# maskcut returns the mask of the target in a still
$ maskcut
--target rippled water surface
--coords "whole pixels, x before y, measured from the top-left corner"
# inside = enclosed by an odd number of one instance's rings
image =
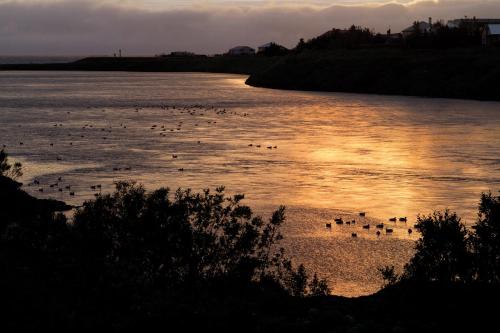
[[[245,193],[247,203],[266,216],[281,203],[288,207],[288,221],[284,229],[286,247],[293,257],[329,280],[334,293],[351,296],[373,293],[381,286],[376,268],[383,265],[394,265],[399,268],[411,257],[413,244],[419,234],[408,235],[417,214],[447,207],[460,213],[468,224],[474,222],[479,195],[483,191],[500,189],[500,103],[403,97],[329,93],[295,92],[254,88],[244,85],[246,77],[226,74],[29,72],[0,72],[0,145],[5,145],[13,158],[24,163],[25,174],[22,180],[27,185],[35,178],[41,181],[41,186],[26,186],[27,190],[39,197],[53,197],[77,205],[93,197],[92,185],[102,184],[103,191],[111,191],[116,180],[136,180],[151,189],[163,186],[199,189],[224,185],[229,193]],[[374,224],[381,221],[395,230],[393,235],[376,236]],[[325,224],[338,217],[357,223],[325,229]],[[63,178],[60,186],[71,185],[75,195],[48,186]],[[389,222],[387,218],[408,216],[408,222]],[[361,227],[368,222],[373,226],[369,231]],[[357,216],[360,211],[366,212],[366,218]]]

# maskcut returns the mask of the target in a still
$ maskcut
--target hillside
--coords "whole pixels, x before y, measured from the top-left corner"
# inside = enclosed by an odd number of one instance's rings
[[[282,58],[267,69],[251,75],[247,81],[249,85],[260,87],[299,90],[364,93],[437,97],[486,100],[500,100],[500,87],[497,83],[500,78],[500,49],[450,49],[444,50],[428,49],[373,48],[367,49],[307,50]]]

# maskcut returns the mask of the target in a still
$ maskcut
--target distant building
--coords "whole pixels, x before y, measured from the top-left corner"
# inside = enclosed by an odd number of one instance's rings
[[[484,46],[491,45],[500,45],[500,24],[488,24],[483,27],[482,34],[482,43]]]
[[[405,38],[412,35],[416,33],[430,33],[432,30],[432,18],[429,18],[429,22],[421,21],[417,21],[411,26],[405,29],[401,32],[401,33],[404,39]]]
[[[243,55],[254,55],[256,50],[248,46],[237,46],[235,47],[230,49],[227,54],[232,55],[238,55],[236,56]]]

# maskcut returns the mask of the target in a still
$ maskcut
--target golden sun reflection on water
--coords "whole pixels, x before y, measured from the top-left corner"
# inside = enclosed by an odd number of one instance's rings
[[[479,195],[483,191],[500,189],[500,124],[499,103],[367,95],[294,92],[253,88],[244,85],[245,77],[225,74],[131,73],[6,73],[0,80],[0,121],[4,129],[0,134],[0,144],[6,144],[12,156],[22,160],[26,166],[25,183],[35,177],[48,185],[60,176],[75,189],[75,196],[49,189],[40,194],[35,187],[27,189],[38,196],[51,197],[77,204],[94,197],[90,185],[103,184],[103,191],[110,191],[117,180],[135,180],[152,190],[161,186],[192,188],[197,190],[225,185],[229,193],[246,193],[246,203],[267,217],[281,203],[288,207],[288,220],[284,227],[286,248],[296,260],[329,279],[336,294],[352,296],[378,291],[381,282],[376,269],[383,265],[394,265],[400,269],[411,255],[417,234],[408,235],[417,214],[447,208],[458,211],[469,224],[474,222]],[[382,222],[395,230],[393,234],[376,236],[375,229],[365,230],[361,225]],[[339,217],[357,223],[325,229],[325,224]],[[387,218],[408,216],[408,223],[389,222]],[[365,219],[357,214],[361,211],[368,213]],[[178,106],[166,110],[163,105]]]

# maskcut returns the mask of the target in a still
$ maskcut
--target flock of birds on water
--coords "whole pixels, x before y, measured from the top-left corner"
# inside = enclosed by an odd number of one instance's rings
[[[211,115],[220,116],[228,115],[242,117],[247,117],[249,113],[241,113],[227,110],[226,108],[208,105],[197,104],[189,105],[153,104],[147,105],[136,105],[132,107],[132,111],[139,115],[141,111],[148,109],[176,112],[180,115],[199,116]],[[80,128],[80,133],[74,133],[78,128],[73,127],[71,132],[67,133],[67,137],[75,139],[66,144],[76,149],[78,141],[87,137],[93,136],[93,139],[100,137],[103,143],[109,142],[113,139],[112,135],[113,131],[119,129],[126,130],[132,126],[127,126],[126,122],[120,122],[119,125],[112,126],[108,125],[103,127],[103,120],[98,120],[92,123],[88,122],[84,123]],[[36,191],[42,194],[49,194],[54,192],[68,195],[74,198],[77,194],[75,189],[77,186],[64,182],[63,177],[59,176],[51,181],[46,181],[44,184],[41,179],[35,179],[27,186],[32,188],[37,187]],[[167,137],[167,133],[172,132],[181,132],[186,123],[183,121],[176,121],[168,125],[156,123],[144,128],[158,133],[160,137]],[[103,186],[101,183],[94,185],[90,185],[90,190],[94,191],[94,196],[98,197],[101,193]],[[258,148],[265,147],[270,150],[277,149],[278,145],[264,145],[251,143],[247,146]],[[131,171],[133,167],[127,166],[116,166],[112,167],[112,172],[123,171]],[[57,122],[49,126],[59,129],[65,127],[64,122]],[[206,120],[206,125],[216,125],[218,121],[212,118]],[[92,106],[88,106],[87,109],[96,109],[106,113],[106,108]],[[56,155],[55,160],[59,162],[64,161],[64,157],[60,155]],[[49,143],[49,147],[59,144],[58,140],[56,139]],[[201,119],[198,120],[192,125],[196,128],[200,127]],[[179,158],[180,154],[174,153],[170,156],[176,160]],[[19,141],[19,146],[26,147],[25,141]],[[185,167],[181,167],[176,170],[180,172],[185,172]],[[196,140],[198,145],[202,144],[201,140]],[[71,111],[67,111],[66,115],[71,115]],[[7,144],[3,144],[3,148],[7,148]],[[19,128],[24,126],[18,124]]]
[[[383,222],[375,223],[375,229],[377,229],[375,233],[377,237],[381,236],[384,229],[386,235],[390,235],[394,233],[394,228],[392,225],[388,226]],[[341,226],[345,225],[350,226],[356,225],[356,219],[349,220],[345,220],[342,218],[335,218],[334,221],[335,224]],[[392,217],[387,220],[393,224],[397,222],[401,222],[406,224],[408,220],[407,217]],[[362,226],[362,230],[370,230],[373,226],[370,224],[365,222]],[[333,222],[327,222],[324,227],[329,230],[332,230],[333,226]],[[366,216],[366,212],[359,212],[359,217],[363,220]],[[351,235],[352,238],[358,238],[358,232],[352,232]],[[410,235],[413,233],[413,228],[407,228],[407,234]],[[414,229],[418,230],[420,225],[414,224]]]
[[[197,104],[186,106],[161,104],[159,105],[133,106],[133,112],[138,113],[147,108],[158,108],[165,111],[177,111],[181,114],[193,116],[203,116],[207,113],[211,112],[216,115],[221,116],[226,114],[244,117],[249,115],[245,113],[230,112],[225,108]],[[75,186],[64,181],[62,176],[58,176],[55,180],[43,184],[40,179],[34,179],[27,187],[37,187],[36,192],[43,193],[58,192],[62,194],[66,194],[73,198],[76,195]],[[126,130],[127,126],[123,121],[117,126],[104,126],[94,123],[85,123],[81,128],[83,131],[96,130],[100,135],[103,142],[110,139],[114,129],[118,128]],[[152,131],[157,131],[161,137],[166,137],[168,132],[180,132],[185,124],[184,121],[177,121],[173,125],[153,124],[147,128]],[[375,223],[376,237],[381,236],[384,229],[387,236],[394,232],[394,228],[388,226],[383,223]],[[88,187],[96,198],[102,194],[103,184],[95,184]],[[356,220],[344,220],[341,218],[335,218],[334,223],[340,226],[344,225],[348,226],[352,226],[356,225]],[[270,150],[277,149],[278,145],[265,145],[250,143],[246,146],[258,148],[265,147]],[[111,171],[130,171],[133,169],[129,166],[122,166],[118,167],[113,167]],[[392,217],[388,222],[407,222],[407,217],[402,217],[398,218]],[[68,132],[67,137],[76,137],[81,139],[85,138],[85,134],[74,135]],[[369,223],[365,223],[361,226],[363,230],[369,230],[373,227]],[[56,123],[51,126],[57,128],[62,128],[64,123]],[[325,224],[326,229],[332,230],[332,221]],[[205,122],[210,125],[214,125],[218,122],[212,119]],[[106,112],[106,109],[88,106],[87,109],[102,109],[102,112]],[[351,238],[358,238],[358,233],[352,231]],[[57,155],[55,160],[60,161],[64,160],[63,156]],[[366,212],[360,212],[359,217],[363,219],[366,215]],[[178,159],[179,155],[175,153],[171,155],[172,159]],[[407,231],[408,235],[412,235],[413,229],[408,227]],[[184,167],[176,169],[180,172],[185,172]],[[198,127],[200,122],[195,122],[193,127]],[[73,142],[69,142],[69,146],[76,147]],[[24,142],[20,140],[19,145],[24,146]],[[197,145],[202,144],[201,140],[197,140]],[[54,142],[50,142],[50,147],[54,147]],[[418,224],[413,227],[418,231]],[[3,148],[8,148],[4,143]],[[68,116],[72,112],[67,112]]]

